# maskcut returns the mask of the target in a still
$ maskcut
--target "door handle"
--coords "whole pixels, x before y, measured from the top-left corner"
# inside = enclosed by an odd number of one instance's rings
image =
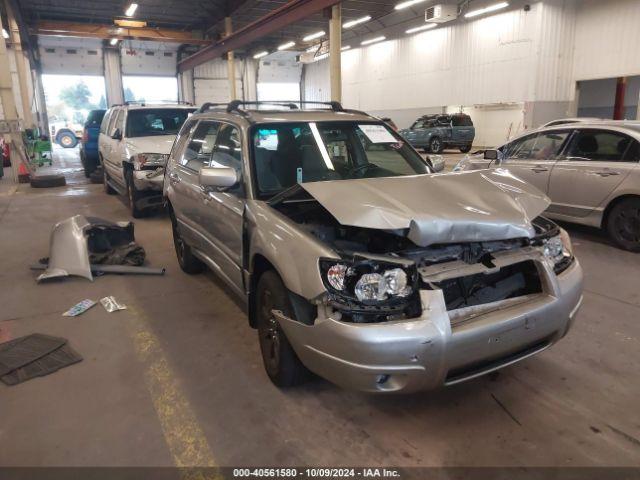
[[[530,169],[530,170],[536,173],[540,173],[547,172],[550,170],[548,168],[540,166],[536,166],[531,168]]]
[[[169,174],[169,181],[171,185],[174,185],[180,183],[180,178],[178,174],[174,172],[173,172]]]
[[[601,176],[602,178],[610,176],[620,175],[620,172],[607,170],[603,170],[599,171],[592,171],[588,172],[589,174]]]

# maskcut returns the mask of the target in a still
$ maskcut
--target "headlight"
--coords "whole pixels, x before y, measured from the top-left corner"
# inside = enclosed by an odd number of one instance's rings
[[[568,234],[565,230],[560,228],[560,233],[543,241],[541,248],[543,254],[553,267],[557,274],[562,272],[570,265],[573,260],[573,256],[572,245]]]
[[[380,262],[367,259],[355,260],[348,262],[329,259],[320,259],[320,268],[323,282],[329,291],[344,300],[365,304],[376,304],[382,302],[392,302],[396,299],[404,299],[414,293],[417,279],[417,272],[414,265],[410,264],[399,265],[389,262]]]
[[[134,167],[136,170],[140,170],[144,167],[163,167],[166,165],[169,155],[165,154],[149,153],[139,153],[134,158]]]

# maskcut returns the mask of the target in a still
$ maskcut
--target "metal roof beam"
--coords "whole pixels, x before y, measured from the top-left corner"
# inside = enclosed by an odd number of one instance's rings
[[[179,72],[189,70],[201,64],[219,57],[230,51],[235,50],[293,23],[299,21],[324,9],[340,2],[340,0],[293,0],[288,3],[238,30],[229,36],[207,46],[179,63]]]

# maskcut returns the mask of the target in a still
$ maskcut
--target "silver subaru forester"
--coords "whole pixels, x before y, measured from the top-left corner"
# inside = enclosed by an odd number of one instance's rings
[[[181,269],[190,274],[209,267],[248,303],[249,324],[257,330],[265,368],[274,384],[283,387],[301,383],[311,371],[339,385],[368,392],[406,392],[454,384],[488,373],[543,351],[567,334],[581,305],[583,275],[566,232],[540,214],[550,205],[546,195],[503,170],[434,175],[428,163],[398,134],[373,116],[343,108],[339,103],[315,104],[316,109],[300,109],[301,104],[260,104],[236,101],[227,104],[206,104],[186,121],[172,149],[164,179],[164,195],[171,217],[176,251]]]

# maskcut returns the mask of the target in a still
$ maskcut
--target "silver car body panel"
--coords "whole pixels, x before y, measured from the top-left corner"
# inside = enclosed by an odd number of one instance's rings
[[[53,228],[50,239],[50,253],[48,267],[38,278],[38,282],[49,279],[64,277],[72,275],[78,276],[93,280],[85,231],[91,225],[83,215],[76,215],[56,224]]]
[[[550,202],[545,195],[503,169],[491,171],[440,175],[426,175],[305,183],[301,186],[325,207],[342,225],[391,230],[409,229],[407,237],[416,244],[423,247],[436,244],[532,237],[536,234],[530,222],[546,209]]]

